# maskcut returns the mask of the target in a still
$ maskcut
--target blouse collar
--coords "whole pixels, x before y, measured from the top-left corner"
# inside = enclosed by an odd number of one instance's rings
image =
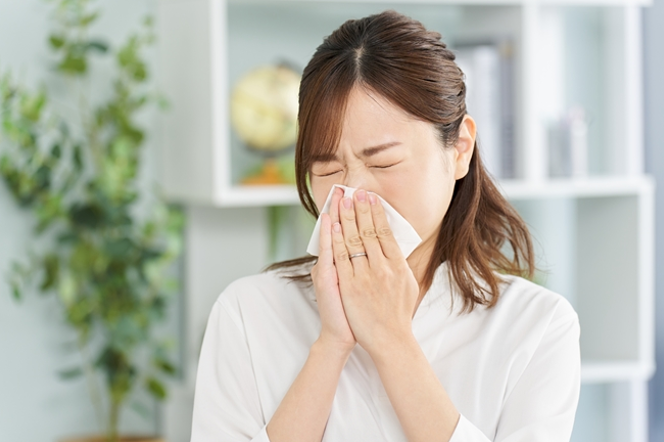
[[[418,318],[420,316],[434,304],[440,303],[451,311],[452,305],[452,295],[453,291],[449,273],[449,266],[447,262],[442,262],[435,271],[431,285],[425,294],[415,314],[414,319]]]

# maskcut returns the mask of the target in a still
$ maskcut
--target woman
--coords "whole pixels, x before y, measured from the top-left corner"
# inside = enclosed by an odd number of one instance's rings
[[[211,313],[201,354],[195,395],[192,442],[227,441],[350,441],[559,442],[569,440],[579,393],[579,329],[577,315],[565,299],[520,277],[533,274],[533,253],[526,226],[496,188],[481,164],[474,120],[466,114],[464,77],[438,33],[429,32],[418,22],[390,11],[343,24],[320,45],[304,72],[301,84],[296,167],[298,190],[305,208],[316,217],[335,183],[358,189],[351,199],[336,189],[329,212],[321,216],[319,255],[274,265],[265,273],[235,281],[220,296]],[[385,218],[384,207],[376,195],[381,196],[413,226],[423,242],[405,258]]]

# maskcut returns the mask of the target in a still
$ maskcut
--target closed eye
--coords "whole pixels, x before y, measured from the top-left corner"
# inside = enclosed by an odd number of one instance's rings
[[[385,169],[396,165],[400,163],[392,163],[394,164],[383,165],[379,165],[371,166],[369,167],[381,169]]]
[[[369,166],[370,168],[385,169],[392,167],[400,163],[400,162],[384,165],[379,165]],[[335,171],[323,174],[313,173],[312,171],[312,174],[318,177],[326,177],[342,172],[342,170],[339,170]]]
[[[325,177],[333,175],[337,173],[341,172],[341,170],[337,170],[339,171],[336,171],[324,174],[314,174],[316,173],[312,174],[319,177]]]

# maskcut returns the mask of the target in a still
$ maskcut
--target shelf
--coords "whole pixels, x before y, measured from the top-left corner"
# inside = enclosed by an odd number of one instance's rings
[[[581,380],[583,384],[616,382],[636,380],[640,380],[647,381],[653,374],[655,369],[653,364],[648,364],[633,362],[588,362],[582,361],[581,370]]]
[[[559,179],[553,179],[541,182],[530,183],[520,180],[498,181],[498,187],[507,198],[512,201],[548,198],[586,198],[623,196],[654,192],[654,183],[650,177],[621,178],[616,176],[611,178]],[[220,207],[241,207],[291,205],[299,205],[300,201],[295,186],[289,185],[279,186],[232,186],[224,189],[214,201],[213,205]],[[199,203],[206,203],[202,200],[192,202]]]
[[[234,186],[222,192],[220,198],[215,202],[219,206],[245,207],[256,206],[300,205],[300,202],[296,187],[291,185],[273,185],[269,186]]]
[[[648,177],[625,178],[621,177],[595,177],[597,178],[571,179],[551,179],[542,181],[530,182],[514,180],[498,182],[498,186],[509,200],[520,200],[544,198],[579,198],[630,195],[654,191],[654,181]]]

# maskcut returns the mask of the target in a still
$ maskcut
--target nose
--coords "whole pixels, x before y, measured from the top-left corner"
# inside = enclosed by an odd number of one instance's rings
[[[367,174],[364,167],[349,167],[344,177],[343,184],[348,187],[355,188],[361,188],[366,189],[368,184],[369,184]]]

